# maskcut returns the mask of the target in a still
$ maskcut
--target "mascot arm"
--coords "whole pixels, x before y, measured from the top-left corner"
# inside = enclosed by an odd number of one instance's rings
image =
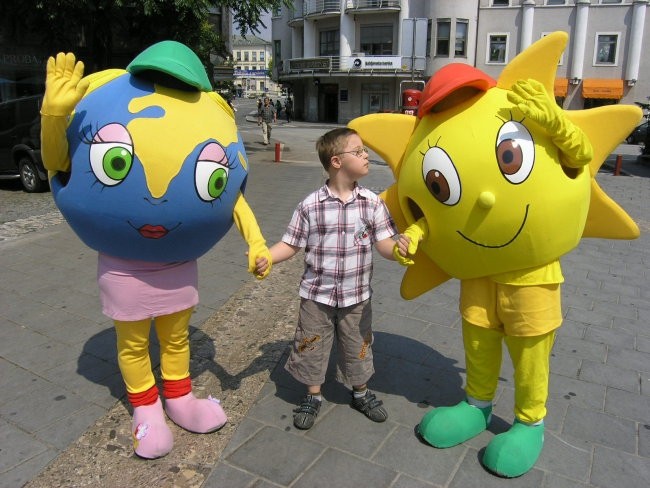
[[[398,263],[404,266],[409,266],[415,263],[411,257],[417,252],[419,242],[427,237],[428,233],[428,226],[424,217],[417,221],[409,226],[403,233],[402,235],[410,239],[407,256],[403,256],[399,251],[398,243],[396,243],[393,249],[393,256]]]
[[[543,84],[533,79],[517,81],[508,93],[508,99],[518,107],[526,117],[531,119],[544,128],[563,155],[562,162],[566,166],[576,168],[581,167],[589,163],[593,157],[593,149],[589,140],[582,130],[574,124],[565,116],[564,112],[547,93]]]
[[[68,117],[84,95],[88,87],[88,83],[82,79],[84,70],[84,66],[81,61],[77,62],[73,53],[58,53],[56,58],[50,57],[47,62],[45,92],[41,109],[41,149],[44,166],[50,171],[69,171],[70,165],[66,135]]]
[[[267,258],[269,265],[264,273],[256,276],[259,280],[265,278],[271,270],[272,258],[252,210],[241,193],[240,193],[234,208],[233,215],[234,221],[243,238],[249,246],[248,259],[248,271],[254,273],[256,269],[256,258]]]

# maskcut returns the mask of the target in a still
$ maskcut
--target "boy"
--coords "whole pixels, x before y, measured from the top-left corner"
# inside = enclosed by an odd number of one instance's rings
[[[367,388],[367,382],[374,372],[371,343],[373,339],[371,326],[370,279],[372,272],[372,244],[385,259],[395,260],[395,255],[407,256],[409,238],[397,235],[397,230],[382,200],[371,191],[358,185],[357,180],[369,173],[368,153],[356,131],[349,128],[336,128],[321,136],[316,144],[319,158],[329,177],[325,185],[302,201],[296,209],[282,240],[270,248],[271,263],[264,258],[257,258],[256,274],[264,274],[272,264],[289,259],[305,247],[305,270],[300,285],[301,306],[292,351],[285,367],[293,377],[307,386],[307,394],[294,412],[294,425],[301,430],[312,427],[322,404],[321,386],[324,381],[333,340],[337,338],[338,380],[353,386],[352,406],[376,423],[387,420],[387,413],[380,400]]]

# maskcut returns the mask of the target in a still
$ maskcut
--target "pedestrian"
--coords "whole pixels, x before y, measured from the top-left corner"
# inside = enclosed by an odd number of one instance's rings
[[[262,125],[263,142],[266,146],[270,143],[272,127],[271,128],[271,123],[277,121],[277,117],[275,107],[270,102],[269,97],[264,97],[263,104],[258,111],[258,125]]]
[[[271,262],[263,258],[256,259],[256,273],[267,273],[270,265],[289,259],[305,247],[305,270],[299,288],[301,303],[292,351],[285,367],[290,374],[307,387],[307,393],[294,412],[294,425],[301,430],[312,427],[322,404],[321,386],[324,382],[334,337],[337,341],[338,380],[352,387],[352,406],[376,423],[385,421],[388,415],[380,400],[368,389],[367,384],[374,372],[372,348],[373,339],[371,305],[372,245],[386,259],[395,260],[395,252],[406,257],[409,241],[407,237],[397,235],[397,229],[383,201],[373,192],[359,185],[356,181],[369,173],[368,153],[356,131],[349,128],[337,128],[326,133],[315,143],[319,158],[329,177],[325,185],[305,198],[296,208],[282,240],[270,248]]]
[[[278,117],[281,115],[282,109],[282,104],[279,98],[276,102],[275,106],[276,110],[276,117]]]
[[[262,104],[262,99],[260,98],[258,98],[257,102],[257,106],[258,114],[259,112],[262,107],[263,103]]]
[[[292,98],[288,97],[285,104],[285,111],[286,119],[288,123],[292,121],[291,120],[293,116],[293,103]]]

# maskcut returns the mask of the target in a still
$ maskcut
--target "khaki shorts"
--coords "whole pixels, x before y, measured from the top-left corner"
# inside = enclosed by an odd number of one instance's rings
[[[372,316],[370,299],[349,307],[337,308],[302,298],[297,327],[295,334],[293,347],[285,368],[295,379],[308,386],[320,385],[324,383],[334,339],[336,336],[337,350],[337,379],[346,385],[357,386],[364,385],[374,373],[372,346],[373,336],[371,326]]]
[[[558,328],[562,322],[560,284],[518,286],[498,283],[486,278],[461,280],[461,290],[460,309],[462,317],[469,323],[482,327],[501,330],[505,335],[522,337],[539,336]]]

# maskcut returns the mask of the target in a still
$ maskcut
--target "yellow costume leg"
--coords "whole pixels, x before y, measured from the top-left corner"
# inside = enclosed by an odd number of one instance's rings
[[[155,385],[155,380],[152,372],[149,354],[149,343],[150,319],[132,322],[114,321],[117,338],[118,364],[122,374],[126,387],[128,393],[139,393],[144,392]]]
[[[466,389],[467,399],[454,406],[436,408],[427,413],[419,424],[418,431],[424,440],[435,447],[442,448],[452,447],[468,440],[478,435],[486,429],[491,418],[492,407],[491,403],[495,394],[501,362],[501,354],[503,334],[501,330],[480,327],[463,320],[463,339],[465,347],[466,359],[467,385]]]
[[[160,344],[161,366],[161,373],[163,380],[181,380],[189,377],[190,348],[189,347],[189,322],[193,309],[191,308],[172,314],[155,318],[155,327]]]
[[[544,434],[543,418],[547,414],[545,405],[548,393],[550,354],[555,334],[554,330],[541,335],[525,337],[509,336],[505,339],[514,366],[515,384],[515,422],[509,430],[494,437],[485,450],[482,462],[486,468],[502,476],[510,478],[520,476],[530,470],[536,462],[543,448]]]
[[[548,389],[550,366],[550,356],[556,331],[552,331],[538,337],[506,337],[505,341],[513,363],[515,375],[515,417],[521,422],[531,424],[541,421],[546,415],[546,402],[548,394]]]

